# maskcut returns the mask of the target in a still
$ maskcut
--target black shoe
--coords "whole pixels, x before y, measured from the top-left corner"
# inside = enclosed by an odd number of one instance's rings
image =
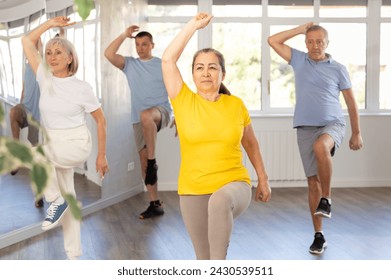
[[[151,165],[149,163],[146,170],[145,186],[146,185],[154,185],[157,181],[157,174],[158,166],[156,163]]]
[[[35,207],[40,208],[42,208],[44,204],[42,197],[41,199],[40,199],[36,201],[35,202]]]
[[[309,252],[313,254],[322,254],[327,246],[327,243],[322,233],[320,232],[316,232],[314,238],[314,240],[312,244],[309,249]]]
[[[317,208],[314,214],[315,215],[317,215],[322,216],[327,218],[331,218],[331,204],[330,204],[328,199],[322,197]]]
[[[147,210],[140,214],[139,218],[142,219],[146,219],[162,215],[164,214],[164,211],[162,206],[162,202],[158,200],[159,201],[151,201],[149,206],[147,209]]]
[[[19,169],[14,169],[16,170],[13,170],[9,173],[13,176],[16,175],[18,173]]]

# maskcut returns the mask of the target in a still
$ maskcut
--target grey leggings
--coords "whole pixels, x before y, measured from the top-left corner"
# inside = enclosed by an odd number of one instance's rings
[[[224,186],[213,194],[203,195],[180,195],[180,206],[182,215],[184,222],[193,244],[197,259],[213,259],[217,260],[226,258],[228,248],[233,227],[233,220],[247,209],[251,201],[251,186],[245,182],[231,182]]]

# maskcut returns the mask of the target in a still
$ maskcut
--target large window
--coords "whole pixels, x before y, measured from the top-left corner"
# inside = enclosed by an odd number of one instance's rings
[[[320,24],[328,29],[330,42],[327,51],[336,60],[346,66],[350,74],[356,99],[362,111],[375,112],[391,110],[391,94],[388,93],[391,79],[391,58],[389,50],[391,46],[388,35],[391,31],[391,0],[297,0],[293,1],[281,0],[163,0],[148,0],[149,4],[145,12],[147,23],[141,25],[154,35],[155,44],[154,55],[161,56],[165,48],[187,21],[199,11],[205,11],[214,15],[210,26],[198,32],[192,39],[179,61],[179,66],[186,82],[192,87],[191,63],[192,57],[197,49],[205,47],[213,47],[222,52],[226,59],[227,73],[225,83],[232,93],[241,97],[253,114],[292,113],[295,103],[294,77],[291,67],[277,55],[267,44],[268,35],[311,21]],[[0,96],[14,102],[18,102],[22,87],[24,58],[20,42],[21,36],[48,18],[57,15],[66,15],[79,23],[66,29],[66,37],[74,43],[80,60],[80,68],[76,76],[89,82],[100,98],[100,43],[99,4],[83,24],[71,7],[54,13],[46,14],[44,10],[38,14],[12,24],[2,24],[0,30]],[[305,51],[304,36],[298,36],[286,42],[291,46]],[[43,38],[45,42],[56,34],[54,29]],[[342,107],[345,103],[341,100]]]
[[[390,51],[391,47],[391,43],[389,39],[389,35],[391,31],[391,0],[382,0],[381,15],[382,15],[381,22],[382,20],[380,31],[380,66],[379,70],[380,74],[379,81],[379,105],[380,109],[391,109],[391,96],[390,92],[391,84],[391,55]]]
[[[253,0],[233,1],[214,0],[206,1],[182,0],[185,6],[175,5],[176,0],[170,0],[169,10],[162,2],[151,0],[154,9],[149,9],[147,17],[151,26],[169,23],[185,24],[199,9],[213,14],[210,30],[206,32],[198,32],[196,38],[198,47],[214,47],[223,53],[226,60],[227,74],[225,83],[233,94],[240,96],[253,114],[283,113],[292,112],[295,105],[295,92],[293,71],[286,61],[280,58],[267,44],[267,36],[294,27],[309,21],[322,25],[328,30],[330,43],[327,52],[337,61],[345,65],[349,72],[359,109],[373,112],[382,109],[391,109],[390,98],[386,91],[389,87],[387,82],[391,80],[389,68],[390,61],[389,54],[390,44],[386,39],[391,27],[391,9],[386,5],[391,4],[391,0],[298,0],[294,1],[278,0]],[[388,21],[382,24],[381,65],[378,75],[369,71],[376,63],[376,52],[373,52],[373,31],[381,29],[377,19],[383,16],[382,21]],[[300,35],[286,42],[291,46],[306,51],[304,37]],[[345,103],[341,93],[341,105],[346,108]],[[170,36],[165,36],[165,40],[171,41]],[[173,37],[180,30],[175,30]]]
[[[261,32],[262,28],[260,23],[215,23],[213,26],[213,47],[218,50],[224,55],[226,62],[226,75],[224,83],[232,94],[239,96],[244,100],[249,110],[258,110],[261,106],[261,67]],[[242,38],[248,38],[245,40]]]

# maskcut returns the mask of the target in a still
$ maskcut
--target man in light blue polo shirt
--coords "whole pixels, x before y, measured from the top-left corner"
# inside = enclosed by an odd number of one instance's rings
[[[39,123],[40,117],[39,104],[40,94],[40,90],[34,73],[29,64],[30,63],[26,63],[21,96],[20,103],[11,108],[9,116],[10,118],[10,125],[13,139],[18,140],[20,139],[20,133],[21,129],[28,127],[28,133],[27,138],[32,146],[36,146],[39,142],[39,128],[35,124],[29,123],[28,118],[28,114],[31,114],[31,118],[37,123]],[[35,200],[35,206],[39,208],[43,207],[44,202],[42,198]],[[18,173],[19,169],[16,169],[12,171],[9,173],[13,176]]]
[[[336,149],[341,145],[345,132],[345,120],[339,99],[340,91],[343,94],[348,110],[352,132],[349,144],[351,150],[359,150],[363,144],[360,129],[358,109],[354,96],[349,76],[346,67],[332,59],[330,55],[325,52],[329,42],[327,30],[311,22],[276,34],[269,37],[268,43],[276,52],[292,66],[295,76],[296,104],[294,114],[293,126],[297,129],[297,140],[309,189],[309,204],[315,233],[314,240],[309,249],[309,253],[322,254],[327,245],[322,228],[322,217],[331,218],[331,192],[332,158]],[[287,40],[304,33],[307,53],[292,48],[285,43]]]
[[[151,51],[154,47],[153,37],[149,32],[143,31],[134,36],[133,33],[139,31],[139,27],[135,25],[131,25],[125,31],[112,41],[105,51],[105,57],[116,67],[123,71],[126,76],[129,86],[131,94],[131,123],[132,121],[136,147],[139,153],[142,171],[142,176],[150,197],[150,203],[147,209],[139,215],[140,220],[150,218],[164,214],[162,203],[158,198],[157,179],[157,171],[158,167],[156,161],[155,152],[157,133],[159,131],[168,125],[172,110],[168,99],[168,95],[162,77],[161,59],[153,56]],[[139,57],[123,56],[118,53],[119,48],[127,38],[135,39],[136,50]]]

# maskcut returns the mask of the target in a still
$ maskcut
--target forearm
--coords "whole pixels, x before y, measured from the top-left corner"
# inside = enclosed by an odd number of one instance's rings
[[[25,37],[26,37],[32,42],[34,46],[38,45],[38,43],[42,34],[44,33],[52,27],[50,23],[50,21],[46,21],[28,33]]]
[[[121,33],[116,39],[112,41],[106,49],[104,55],[108,58],[115,55],[118,51],[120,47],[127,37],[125,33]]]
[[[277,33],[273,35],[268,38],[268,41],[270,45],[277,44],[282,44],[294,37],[301,34],[305,34],[306,28],[302,25],[294,28]]]
[[[348,110],[350,122],[351,126],[352,134],[360,134],[360,125],[358,109],[358,108],[355,102],[354,104],[348,107]]]
[[[98,157],[101,156],[106,156],[106,122],[101,122],[103,123],[98,124],[97,128],[98,146]]]
[[[260,149],[251,149],[253,150],[249,153],[247,153],[248,156],[256,172],[258,179],[258,181],[266,181],[268,180],[268,176],[266,172],[261,154],[259,150]]]
[[[347,89],[342,91],[344,97],[348,112],[352,131],[352,134],[359,134],[360,132],[360,128],[359,113],[358,106],[353,93],[352,89]]]
[[[163,61],[169,61],[174,62],[176,63],[181,55],[187,44],[197,30],[196,24],[194,19],[190,20],[185,26],[169,45],[164,52],[162,58]]]
[[[21,42],[22,42],[23,50],[30,65],[34,72],[35,74],[37,69],[37,68],[42,59],[39,53],[39,49],[37,47],[38,43],[40,40],[40,36],[45,32],[51,28],[50,22],[46,20],[46,22],[42,24],[36,28],[26,35],[22,37]]]

